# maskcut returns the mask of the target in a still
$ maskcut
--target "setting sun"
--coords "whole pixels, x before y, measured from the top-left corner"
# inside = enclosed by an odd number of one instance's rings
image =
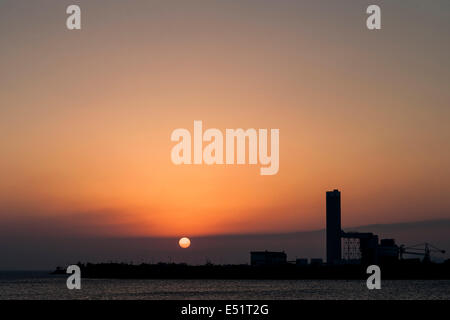
[[[189,238],[185,237],[184,237],[179,240],[179,246],[182,248],[186,248],[190,247],[191,242]]]

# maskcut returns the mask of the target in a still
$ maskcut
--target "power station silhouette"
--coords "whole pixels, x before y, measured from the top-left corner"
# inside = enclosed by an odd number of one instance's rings
[[[343,232],[341,225],[341,192],[337,189],[326,192],[326,261],[327,265],[357,264],[367,265],[376,264],[391,264],[404,259],[404,254],[417,255],[422,256],[424,262],[431,262],[430,252],[445,253],[445,251],[426,243],[410,247],[400,246],[396,244],[394,239],[382,239],[379,243],[379,236],[370,232]],[[288,263],[287,256],[284,252],[258,251],[254,251],[250,253],[251,255],[251,265],[275,265]],[[297,259],[295,264],[300,265],[308,264],[308,259]],[[318,265],[323,263],[322,259],[311,259],[311,264]]]
[[[378,236],[370,232],[344,232],[341,228],[341,194],[339,190],[326,191],[326,250],[327,264],[360,263],[365,265],[376,264],[391,264],[404,259],[404,255],[414,255],[423,257],[423,262],[431,262],[431,252],[444,254],[445,250],[439,249],[430,244],[425,243],[409,247],[401,246],[397,246],[394,239],[382,239],[378,243]]]

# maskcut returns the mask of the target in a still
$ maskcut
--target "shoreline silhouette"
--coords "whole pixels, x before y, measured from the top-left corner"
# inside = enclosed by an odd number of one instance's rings
[[[210,263],[202,265],[190,265],[183,263],[132,264],[124,263],[78,263],[83,278],[139,279],[259,279],[325,279],[329,280],[336,279],[348,280],[357,279],[364,279],[368,278],[367,265],[355,264],[331,265],[297,265],[289,263],[277,265],[254,266],[250,265],[215,265]],[[380,265],[382,279],[404,279],[429,280],[450,279],[450,258],[443,263],[423,262],[417,259],[411,259],[389,264]],[[59,267],[52,274],[67,275],[65,268]]]

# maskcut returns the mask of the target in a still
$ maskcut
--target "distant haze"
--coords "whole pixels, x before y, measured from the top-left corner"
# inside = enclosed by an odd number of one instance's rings
[[[325,230],[279,234],[239,235],[228,235],[191,238],[192,244],[189,249],[181,249],[178,245],[178,238],[100,238],[33,236],[24,237],[0,236],[0,270],[20,270],[41,269],[50,270],[59,265],[63,266],[79,262],[131,262],[135,263],[178,262],[186,262],[190,264],[202,264],[208,261],[218,264],[232,264],[249,263],[249,251],[262,250],[286,251],[289,261],[298,258],[325,258]],[[349,231],[373,232],[383,238],[395,238],[398,244],[413,245],[428,242],[442,249],[450,250],[450,220],[442,220],[384,225],[376,225],[351,228],[344,228]],[[436,260],[448,259],[450,254],[442,255],[436,254],[431,256]]]

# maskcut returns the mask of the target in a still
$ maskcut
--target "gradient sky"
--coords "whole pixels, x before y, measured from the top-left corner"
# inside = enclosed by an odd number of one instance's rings
[[[24,236],[32,234],[119,236],[197,236],[251,233],[275,233],[323,228],[325,219],[325,191],[336,188],[342,190],[343,226],[450,218],[450,40],[450,1],[276,1],[272,0],[234,1],[17,1],[0,0],[0,222],[3,232]],[[193,120],[202,120],[205,128],[280,128],[280,171],[274,176],[259,176],[259,166],[174,166],[170,159],[170,134],[176,127],[192,130]],[[370,31],[365,28],[366,6],[377,3],[382,7],[382,31]],[[65,26],[66,7],[74,2],[82,8],[82,31],[68,31]]]

